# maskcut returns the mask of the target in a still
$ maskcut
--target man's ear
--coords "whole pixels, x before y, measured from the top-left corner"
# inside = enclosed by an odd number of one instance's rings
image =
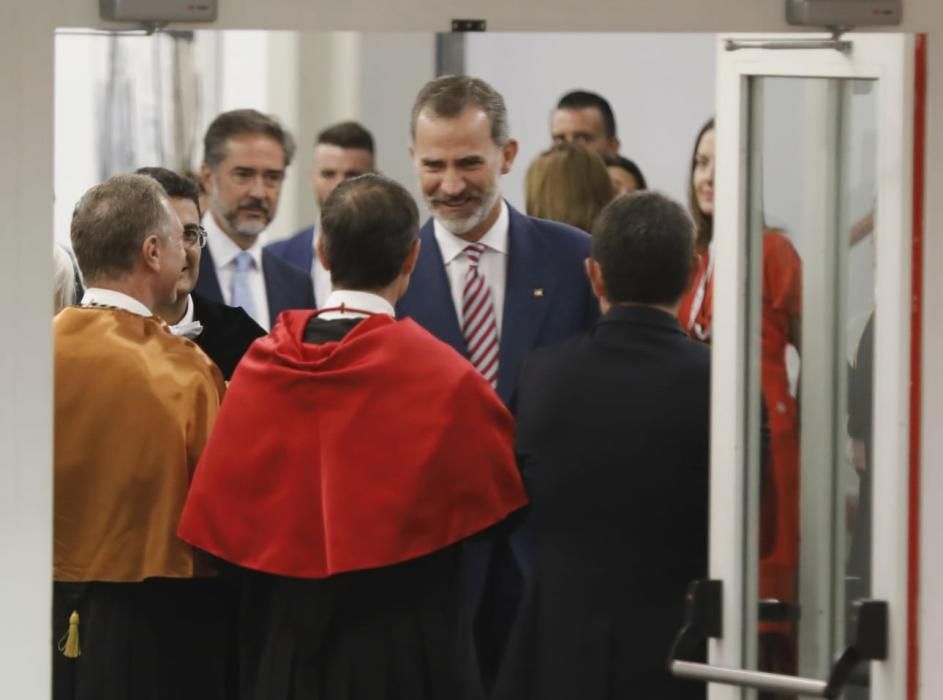
[[[401,274],[411,275],[414,270],[417,263],[422,241],[417,237],[413,242],[401,269]]]
[[[518,152],[519,146],[518,142],[513,139],[509,139],[507,143],[501,148],[503,161],[502,160],[501,174],[505,174],[509,173]]]
[[[592,258],[585,259],[585,269],[593,292],[596,297],[601,300],[607,300],[607,291],[601,268],[598,262]]]
[[[324,270],[330,272],[330,266],[324,251],[324,243],[323,234],[317,236],[315,245],[317,254],[318,260]]]
[[[618,154],[620,150],[621,146],[621,142],[617,137],[613,137],[609,139],[609,143],[613,153]]]
[[[156,235],[151,235],[144,239],[141,250],[142,257],[147,268],[155,272],[160,271],[161,261],[162,246],[160,238]]]

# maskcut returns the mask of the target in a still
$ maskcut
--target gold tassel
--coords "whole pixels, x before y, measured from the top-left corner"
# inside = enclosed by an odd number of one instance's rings
[[[73,611],[70,616],[69,621],[69,627],[68,631],[58,643],[58,649],[62,652],[65,657],[73,659],[78,658],[81,654],[79,635],[79,615],[77,611]]]

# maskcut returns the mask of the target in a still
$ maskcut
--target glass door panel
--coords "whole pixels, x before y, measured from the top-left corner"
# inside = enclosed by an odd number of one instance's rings
[[[718,39],[713,293],[710,579],[691,589],[688,620],[670,666],[677,675],[708,682],[710,700],[841,697],[851,700],[901,700],[906,697],[908,665],[908,533],[909,387],[915,38],[898,34],[802,35],[725,35]],[[708,663],[698,663],[680,652],[702,638],[709,640]],[[862,616],[875,622],[877,634],[864,640],[856,635]],[[863,609],[852,605],[862,597],[872,600]]]
[[[865,597],[870,556],[865,435],[870,433],[871,366],[864,359],[869,337],[865,332],[874,309],[872,226],[876,194],[876,81],[870,80],[780,77],[750,78],[747,240],[748,270],[747,337],[751,371],[748,386],[747,511],[751,524],[744,579],[753,602],[744,614],[748,666],[762,671],[827,679],[833,660],[846,646],[845,620],[851,599]],[[761,692],[760,699],[778,700],[794,696]],[[864,688],[845,697],[868,698]]]

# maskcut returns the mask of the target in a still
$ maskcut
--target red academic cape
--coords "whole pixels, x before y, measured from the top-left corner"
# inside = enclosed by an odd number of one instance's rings
[[[492,525],[527,503],[513,451],[513,419],[493,390],[465,359],[413,322],[376,314],[362,321],[339,342],[303,343],[304,329],[316,311],[282,312],[271,334],[255,342],[238,367],[192,485],[179,529],[182,539],[233,564],[278,575],[313,578],[394,564],[434,552]]]

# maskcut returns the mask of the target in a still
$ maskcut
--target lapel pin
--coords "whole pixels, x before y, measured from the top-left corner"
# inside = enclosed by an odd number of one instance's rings
[[[533,291],[533,296],[536,297],[543,297],[544,295],[544,289],[542,288],[535,288]]]

